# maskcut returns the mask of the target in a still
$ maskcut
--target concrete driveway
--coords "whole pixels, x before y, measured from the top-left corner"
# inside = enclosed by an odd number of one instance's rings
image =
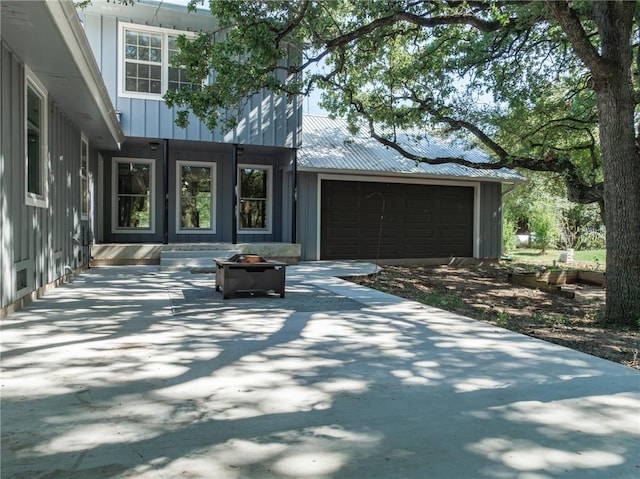
[[[506,478],[528,479],[640,478],[640,371],[332,278],[333,274],[372,272],[372,264],[318,264],[289,267],[286,298],[237,298],[224,301],[214,290],[212,275],[160,272],[155,267],[117,267],[92,269],[23,310],[2,321],[2,351],[1,477],[5,479],[201,478],[212,479],[291,478],[424,479]]]

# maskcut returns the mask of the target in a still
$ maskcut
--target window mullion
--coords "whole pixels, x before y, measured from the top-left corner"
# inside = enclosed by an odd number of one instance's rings
[[[162,68],[161,72],[162,78],[162,94],[166,93],[168,86],[169,52],[168,37],[168,33],[162,33],[162,50],[163,48],[162,57]]]

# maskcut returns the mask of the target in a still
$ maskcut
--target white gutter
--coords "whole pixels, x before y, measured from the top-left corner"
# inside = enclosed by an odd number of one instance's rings
[[[119,151],[125,139],[125,136],[119,123],[112,103],[101,74],[72,0],[46,0],[45,3],[55,24],[64,40],[101,114],[102,118],[106,124]]]

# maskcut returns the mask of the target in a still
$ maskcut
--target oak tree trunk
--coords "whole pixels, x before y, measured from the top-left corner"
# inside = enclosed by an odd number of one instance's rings
[[[632,56],[631,37],[633,10],[622,2],[594,2],[594,17],[601,35],[601,55],[607,63],[607,74],[594,73],[594,83],[597,99],[604,180],[604,204],[607,233],[606,296],[606,319],[608,323],[622,324],[637,328],[640,322],[640,153],[636,144],[634,125],[634,110],[635,106],[632,76]]]

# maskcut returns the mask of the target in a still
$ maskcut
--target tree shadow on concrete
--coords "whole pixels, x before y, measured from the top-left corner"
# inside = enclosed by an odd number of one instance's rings
[[[111,269],[93,270],[90,275],[10,318],[3,325],[2,364],[2,477],[135,478],[175,477],[244,479],[277,477],[458,478],[542,478],[635,477],[638,442],[637,410],[640,375],[637,371],[418,304],[371,292],[339,281],[325,283],[326,291],[338,296],[351,287],[349,297],[359,297],[358,307],[307,311],[246,306],[193,310],[191,314],[173,314],[170,291],[205,288],[207,279],[174,276],[143,268],[131,271]],[[300,291],[317,291],[318,284],[300,285]]]

